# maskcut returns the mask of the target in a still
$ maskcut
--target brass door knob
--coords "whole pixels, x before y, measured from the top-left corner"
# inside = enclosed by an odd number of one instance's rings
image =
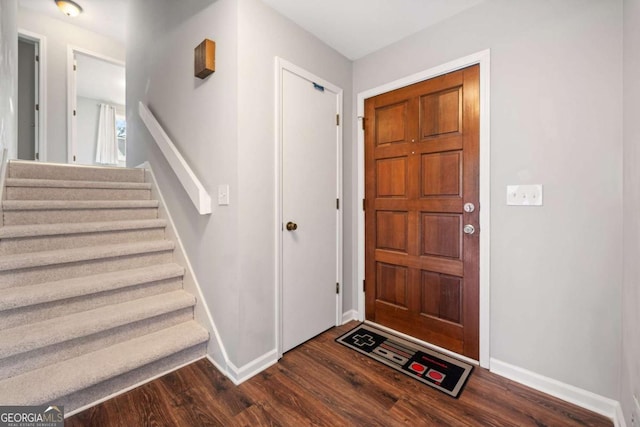
[[[297,230],[297,226],[298,227],[296,223],[289,221],[286,225],[286,229],[289,231],[293,231]]]

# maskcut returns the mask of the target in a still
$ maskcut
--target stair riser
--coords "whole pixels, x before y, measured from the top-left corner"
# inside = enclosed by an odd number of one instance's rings
[[[142,284],[93,294],[25,307],[0,312],[0,330],[10,328],[29,323],[38,322],[79,312],[94,309],[112,304],[116,304],[135,299],[151,296],[182,289],[182,277]]]
[[[115,394],[144,382],[145,383],[158,376],[200,359],[206,355],[207,348],[206,342],[186,349],[165,358],[88,388],[72,394],[55,399],[56,404],[64,405],[66,414],[89,405],[96,403],[100,400]]]
[[[42,224],[94,222],[128,220],[157,219],[157,208],[131,208],[129,209],[86,209],[64,210],[30,210],[4,211],[4,225],[19,225]]]
[[[74,234],[47,236],[20,238],[8,238],[0,240],[0,256],[22,253],[28,253],[64,249],[69,249],[99,245],[106,245],[122,243],[161,240],[165,237],[165,228],[154,228],[152,229],[138,229],[91,233]]]
[[[193,319],[193,307],[183,309],[135,322],[87,336],[27,352],[11,356],[0,360],[0,380],[14,376],[32,370],[98,350],[124,341],[132,339],[176,325]]]
[[[150,190],[144,189],[115,189],[93,188],[72,188],[50,187],[5,187],[7,200],[150,200]]]
[[[68,180],[96,181],[139,182],[144,182],[144,169],[103,168],[63,165],[9,162],[9,178],[43,179]]]
[[[0,289],[16,286],[22,286],[89,275],[123,270],[171,262],[173,255],[172,251],[166,251],[116,257],[75,263],[59,264],[34,268],[17,269],[0,272]]]

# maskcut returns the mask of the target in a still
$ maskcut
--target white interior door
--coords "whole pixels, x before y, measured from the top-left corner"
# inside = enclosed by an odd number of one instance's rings
[[[282,257],[282,352],[287,351],[335,325],[337,305],[336,284],[339,280],[339,211],[335,202],[339,197],[339,127],[336,120],[340,99],[338,93],[283,68],[282,75],[282,129]]]

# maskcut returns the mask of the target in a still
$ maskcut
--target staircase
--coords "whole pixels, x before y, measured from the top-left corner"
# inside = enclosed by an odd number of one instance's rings
[[[10,161],[3,191],[2,210],[3,225],[0,229],[0,405],[64,405],[66,414],[153,377],[200,358],[206,354],[208,332],[194,321],[195,297],[183,290],[182,281],[185,269],[173,261],[174,243],[165,238],[166,221],[158,218],[158,201],[151,199],[151,184],[144,182],[144,169],[105,168]]]

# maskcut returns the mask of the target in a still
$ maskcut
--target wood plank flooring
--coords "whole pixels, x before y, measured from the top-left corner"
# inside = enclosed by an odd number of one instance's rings
[[[335,338],[357,325],[353,323],[332,329],[285,354],[279,363],[237,387],[204,359],[67,419],[66,427],[95,426],[105,427],[168,426],[190,427],[213,426],[436,426],[612,426],[612,422],[603,417],[528,388],[479,368],[475,368],[465,388],[458,399],[454,399],[343,346],[334,342]]]

